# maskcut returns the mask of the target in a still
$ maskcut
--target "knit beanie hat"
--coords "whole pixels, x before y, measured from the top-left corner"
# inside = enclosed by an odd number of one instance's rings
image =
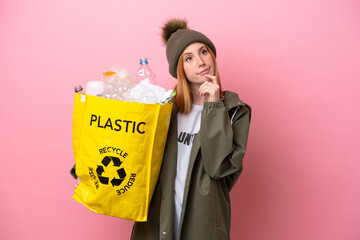
[[[162,28],[162,36],[163,40],[166,45],[166,54],[169,65],[169,72],[173,77],[177,78],[177,66],[179,58],[184,49],[191,44],[197,42],[203,43],[207,45],[213,52],[216,57],[216,49],[213,43],[203,34],[197,31],[192,30],[187,28],[187,24],[186,20],[178,19],[172,19],[167,21]]]

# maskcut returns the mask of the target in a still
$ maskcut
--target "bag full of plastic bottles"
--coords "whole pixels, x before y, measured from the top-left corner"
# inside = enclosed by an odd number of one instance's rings
[[[117,67],[105,72],[101,81],[88,82],[85,92],[78,86],[75,94],[73,116],[73,148],[76,166],[76,175],[81,181],[75,189],[74,199],[84,205],[93,212],[136,221],[147,221],[148,209],[160,171],[169,125],[172,107],[172,99],[175,93],[173,90],[166,91],[162,88],[152,83],[149,78],[142,80],[132,77],[124,68]]]

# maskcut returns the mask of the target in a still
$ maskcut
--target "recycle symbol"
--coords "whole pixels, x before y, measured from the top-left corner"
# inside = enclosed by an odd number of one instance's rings
[[[108,166],[112,160],[114,166],[119,168],[122,163],[119,158],[107,156],[103,158],[102,162],[103,166],[99,165],[98,166],[96,170],[99,180],[102,184],[104,184],[108,185],[109,183],[109,177],[103,176],[103,173],[105,173],[104,167],[102,166],[108,167]],[[118,186],[122,183],[126,176],[126,172],[125,172],[124,168],[121,168],[116,171],[119,178],[115,178],[115,176],[111,181],[112,186]]]

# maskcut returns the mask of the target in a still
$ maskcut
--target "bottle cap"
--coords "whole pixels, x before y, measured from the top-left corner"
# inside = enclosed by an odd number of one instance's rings
[[[140,60],[140,64],[143,65],[147,65],[148,63],[148,62],[147,58],[141,58]]]
[[[78,93],[82,91],[83,89],[84,88],[80,85],[77,85],[74,87],[75,93]]]

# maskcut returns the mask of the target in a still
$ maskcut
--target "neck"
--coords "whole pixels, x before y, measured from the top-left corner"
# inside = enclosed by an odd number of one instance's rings
[[[200,85],[196,85],[192,84],[193,85],[190,85],[191,90],[193,99],[192,104],[196,105],[200,105],[202,106],[206,100],[206,96],[200,96],[199,91],[199,89]]]

